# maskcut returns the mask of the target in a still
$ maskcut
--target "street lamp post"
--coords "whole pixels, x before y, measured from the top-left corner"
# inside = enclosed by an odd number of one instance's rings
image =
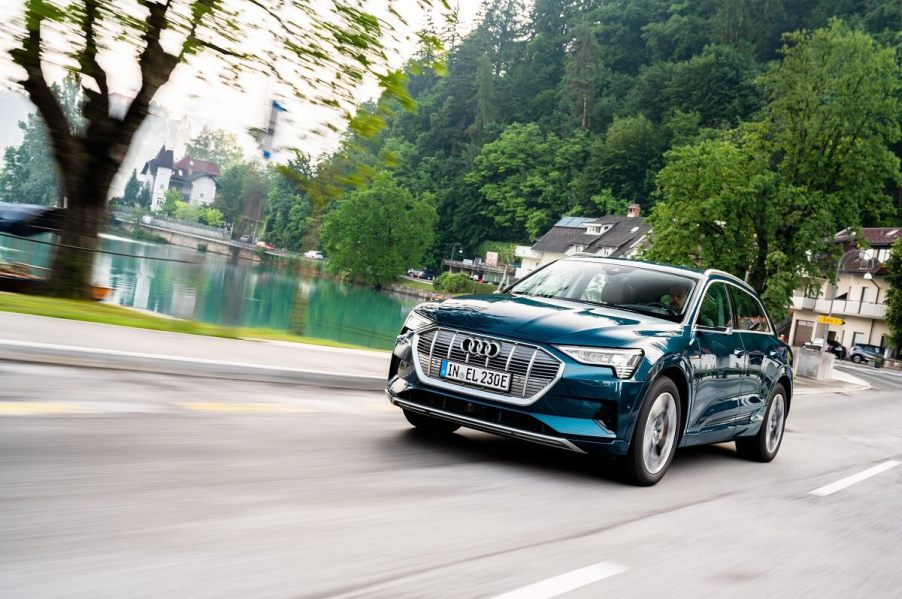
[[[455,253],[455,248],[462,248],[462,244],[463,243],[456,242],[451,245],[451,253],[449,261],[449,268],[448,272],[451,272],[452,264],[450,264],[454,261]],[[460,253],[463,249],[459,249]]]

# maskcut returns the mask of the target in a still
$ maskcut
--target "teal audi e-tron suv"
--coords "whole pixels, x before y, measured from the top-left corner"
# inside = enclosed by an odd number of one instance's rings
[[[636,484],[651,485],[662,479],[678,447],[734,441],[739,454],[752,460],[771,461],[779,450],[792,396],[791,350],[774,334],[774,326],[755,291],[740,279],[715,269],[704,272],[644,262],[576,255],[543,266],[500,294],[466,296],[421,304],[409,313],[395,345],[386,390],[391,402],[402,409],[410,424],[430,433],[449,434],[461,426],[576,452],[615,455],[628,478]]]

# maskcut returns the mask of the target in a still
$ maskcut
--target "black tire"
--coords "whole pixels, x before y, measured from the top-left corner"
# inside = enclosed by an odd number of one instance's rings
[[[861,356],[859,355],[854,355],[851,357],[851,361],[856,364],[860,364],[863,361]]]
[[[403,410],[405,416],[409,423],[418,429],[427,432],[437,434],[451,434],[461,427],[460,425],[447,421],[428,416],[407,410]]]
[[[619,460],[622,474],[627,481],[638,486],[652,486],[663,478],[673,459],[680,439],[681,403],[679,392],[674,382],[669,377],[660,377],[652,385],[647,394],[637,417],[629,450],[626,456]],[[663,413],[656,411],[656,417],[663,417],[662,425],[663,437],[661,444],[647,439],[649,422],[652,415],[652,409],[660,397],[667,406],[667,412]],[[650,469],[645,459],[647,451],[650,459],[657,462],[658,467]],[[652,434],[659,434],[659,430],[655,426]],[[646,447],[646,441],[651,443],[651,447]],[[664,451],[668,451],[666,456],[660,454]],[[670,398],[665,398],[668,393]]]
[[[735,441],[737,452],[743,458],[754,461],[766,463],[772,461],[776,456],[782,443],[785,427],[786,410],[788,406],[786,392],[781,384],[776,384],[771,392],[762,424],[757,434],[753,436],[739,438]],[[775,410],[780,410],[779,423],[771,423]],[[774,424],[779,427],[777,438],[774,440]]]

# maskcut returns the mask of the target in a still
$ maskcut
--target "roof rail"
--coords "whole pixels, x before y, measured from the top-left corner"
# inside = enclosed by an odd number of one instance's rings
[[[705,276],[710,276],[708,275],[715,274],[727,277],[734,281],[742,284],[742,285],[751,289],[751,286],[747,282],[740,278],[728,272],[722,270],[716,269],[710,268],[712,269],[707,269],[704,273]]]

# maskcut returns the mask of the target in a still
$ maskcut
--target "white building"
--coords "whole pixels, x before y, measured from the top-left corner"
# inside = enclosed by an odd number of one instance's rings
[[[885,279],[886,272],[882,264],[888,259],[892,243],[902,237],[902,228],[864,228],[861,233],[869,248],[860,254],[848,253],[842,263],[839,277],[835,286],[825,279],[811,279],[807,286],[794,292],[789,343],[794,346],[800,346],[814,338],[823,338],[824,325],[817,323],[817,316],[831,314],[845,321],[844,325],[830,327],[828,336],[848,348],[859,343],[887,348],[889,331],[886,321],[886,293],[889,286]],[[844,229],[835,236],[836,243],[841,243],[846,251],[854,250],[859,241],[853,232]]]
[[[157,211],[164,201],[166,193],[171,189],[177,190],[185,201],[192,205],[209,205],[214,201],[216,192],[216,180],[220,174],[220,168],[212,163],[187,156],[176,162],[173,158],[173,150],[167,150],[164,144],[161,148],[156,157],[146,163],[141,172],[145,182],[151,188],[151,210]]]

